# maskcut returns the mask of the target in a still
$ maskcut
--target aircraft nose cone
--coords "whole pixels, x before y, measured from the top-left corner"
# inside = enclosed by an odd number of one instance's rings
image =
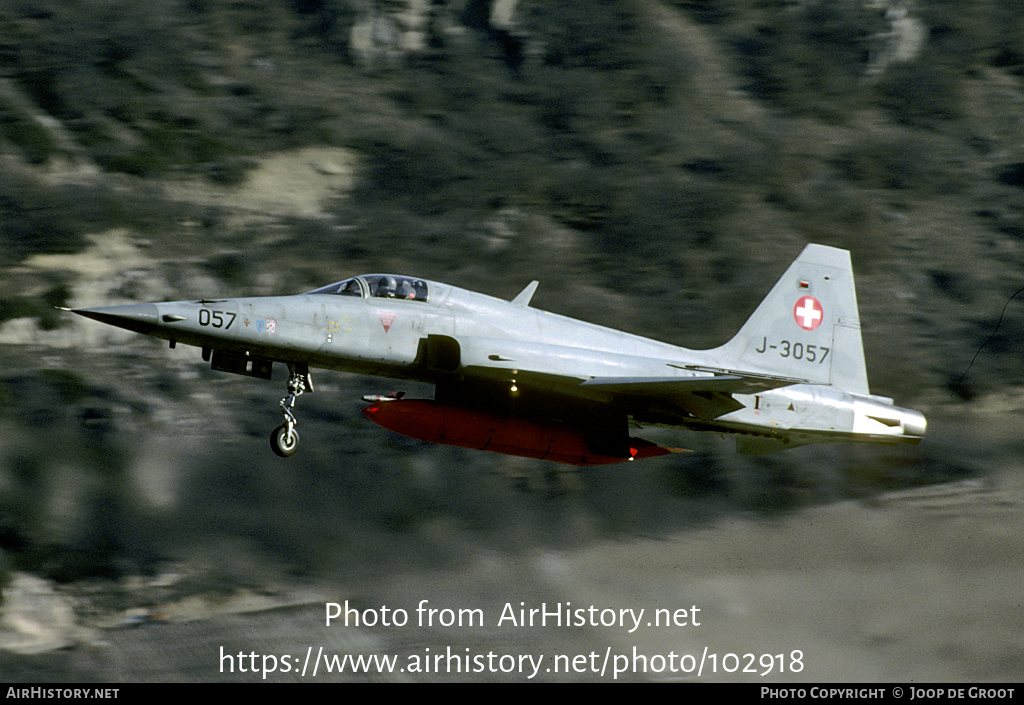
[[[74,313],[101,322],[135,332],[144,333],[150,333],[159,326],[159,313],[157,305],[148,303],[78,309],[71,310]]]

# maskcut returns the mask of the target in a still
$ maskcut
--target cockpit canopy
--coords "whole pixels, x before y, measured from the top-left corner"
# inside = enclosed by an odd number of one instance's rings
[[[428,285],[424,280],[404,276],[383,274],[373,274],[355,277],[307,292],[307,294],[324,294],[361,297],[401,299],[424,302],[428,302]]]

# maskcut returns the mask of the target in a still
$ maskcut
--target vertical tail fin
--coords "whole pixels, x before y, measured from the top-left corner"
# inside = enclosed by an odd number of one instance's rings
[[[816,244],[808,244],[733,339],[714,352],[733,360],[736,368],[807,379],[816,383],[833,385],[855,393],[869,393],[851,259],[848,251]]]

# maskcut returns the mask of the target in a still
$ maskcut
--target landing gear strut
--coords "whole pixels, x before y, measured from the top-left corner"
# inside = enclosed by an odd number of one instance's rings
[[[270,438],[272,450],[281,457],[290,457],[296,453],[299,442],[299,435],[296,429],[297,421],[293,411],[297,397],[304,393],[313,391],[309,370],[307,364],[288,364],[289,376],[287,385],[288,395],[281,400],[280,404],[284,417],[284,425],[275,429]]]

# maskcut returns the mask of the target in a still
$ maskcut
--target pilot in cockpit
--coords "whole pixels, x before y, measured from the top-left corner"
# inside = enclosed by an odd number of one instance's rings
[[[395,298],[397,285],[394,277],[390,276],[380,278],[378,285],[376,296],[386,298]]]

